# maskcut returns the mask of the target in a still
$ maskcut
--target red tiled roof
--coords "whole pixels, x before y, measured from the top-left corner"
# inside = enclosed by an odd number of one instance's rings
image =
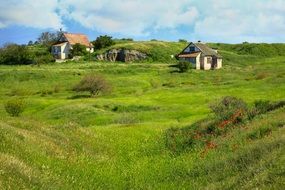
[[[179,54],[178,57],[181,58],[193,58],[198,56],[201,52],[193,52],[195,53],[185,54]]]
[[[64,35],[64,36],[71,45],[73,45],[77,43],[82,44],[80,45],[85,45],[87,47],[93,47],[93,46],[89,41],[87,36],[83,34],[77,34],[67,33],[62,34]]]

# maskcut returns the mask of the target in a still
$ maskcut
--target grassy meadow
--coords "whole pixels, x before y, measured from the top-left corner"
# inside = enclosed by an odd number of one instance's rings
[[[255,100],[265,100],[274,101],[285,100],[285,56],[265,56],[240,54],[230,49],[221,49],[224,60],[224,66],[221,70],[201,71],[192,70],[187,73],[178,73],[169,64],[157,63],[135,63],[131,64],[94,62],[54,63],[37,66],[0,66],[0,189],[238,189],[282,189],[285,185],[285,107],[258,116],[251,121],[245,123],[243,127],[232,130],[227,135],[216,139],[217,147],[204,153],[204,148],[188,150],[177,154],[167,148],[165,131],[174,127],[182,128],[211,115],[209,104],[224,96],[234,96],[242,99],[251,106]],[[88,93],[77,93],[71,90],[85,75],[91,73],[105,76],[112,86],[112,93],[91,98]],[[17,98],[24,99],[26,108],[19,117],[11,117],[5,112],[4,103]],[[247,138],[263,127],[269,127],[272,133],[265,135],[258,135],[254,138]]]

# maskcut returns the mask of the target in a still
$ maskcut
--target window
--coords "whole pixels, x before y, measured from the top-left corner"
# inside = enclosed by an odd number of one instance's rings
[[[188,47],[190,48],[190,52],[194,52],[195,51],[195,47]]]
[[[207,57],[207,62],[208,64],[212,62],[212,58],[211,57]]]

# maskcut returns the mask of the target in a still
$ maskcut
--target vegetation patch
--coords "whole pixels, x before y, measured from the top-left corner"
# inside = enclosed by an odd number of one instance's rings
[[[282,107],[285,105],[283,101],[273,103],[257,101],[253,108],[248,108],[247,104],[242,100],[235,97],[228,97],[223,98],[219,101],[210,105],[210,107],[214,115],[215,116],[205,119],[201,120],[189,126],[182,128],[172,128],[167,130],[165,134],[166,146],[172,151],[177,153],[182,151],[189,150],[196,148],[206,147],[208,149],[214,148],[217,146],[214,142],[215,138],[228,134],[228,132],[233,130],[237,128],[241,128],[244,122],[251,120],[256,116]],[[252,139],[265,137],[263,136],[270,134],[272,128],[266,127],[262,127],[248,135],[248,138]]]

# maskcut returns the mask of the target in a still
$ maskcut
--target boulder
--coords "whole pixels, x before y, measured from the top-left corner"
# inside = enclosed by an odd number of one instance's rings
[[[113,62],[117,61],[126,62],[140,61],[146,59],[147,57],[148,56],[144,53],[140,52],[136,50],[117,49],[116,49],[112,49],[102,54],[100,54],[96,56],[97,60],[104,61],[108,61]]]

